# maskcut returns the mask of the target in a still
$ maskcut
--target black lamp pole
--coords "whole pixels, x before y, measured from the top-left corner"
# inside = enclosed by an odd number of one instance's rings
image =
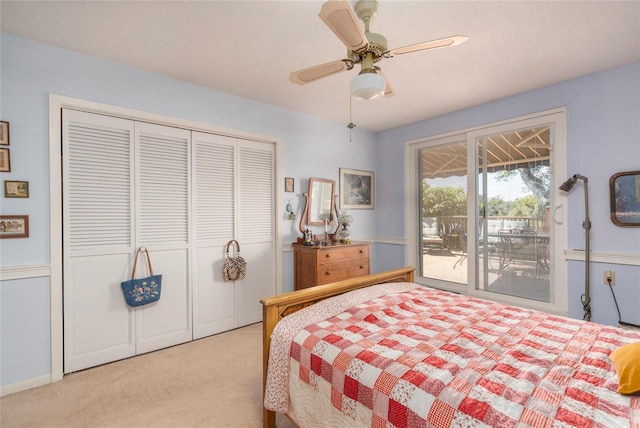
[[[588,178],[579,174],[575,174],[563,183],[559,188],[561,191],[569,192],[578,180],[582,180],[584,184],[585,200],[585,219],[582,224],[582,225],[585,230],[585,291],[582,297],[582,301],[584,313],[583,319],[589,322],[591,318],[590,293],[590,237],[591,223],[589,217],[588,190]]]

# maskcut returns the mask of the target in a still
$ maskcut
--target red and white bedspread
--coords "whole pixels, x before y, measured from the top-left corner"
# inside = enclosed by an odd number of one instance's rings
[[[464,296],[406,283],[382,285],[330,299],[292,314],[279,323],[273,334],[265,408],[286,413],[288,405],[289,366],[298,370],[290,375],[312,389],[330,392],[323,400],[330,400],[331,407],[355,424],[360,426],[364,410],[371,427],[547,427],[566,426],[589,427],[640,427],[640,396],[627,396],[617,393],[618,383],[616,373],[608,356],[618,346],[640,340],[639,333]],[[386,288],[392,292],[382,296]],[[281,369],[272,368],[278,362]]]

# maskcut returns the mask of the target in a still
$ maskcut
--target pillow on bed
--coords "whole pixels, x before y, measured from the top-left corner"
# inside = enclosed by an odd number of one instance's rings
[[[615,367],[619,381],[618,393],[631,394],[640,391],[640,342],[636,342],[630,344],[624,345],[616,349],[611,353],[610,357]]]

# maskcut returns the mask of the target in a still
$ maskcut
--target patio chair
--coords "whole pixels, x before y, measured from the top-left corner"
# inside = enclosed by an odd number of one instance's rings
[[[434,217],[423,218],[422,239],[423,249],[433,248],[434,247],[442,249],[444,241],[440,234],[439,235],[438,219]]]
[[[455,269],[457,265],[461,266],[463,261],[467,259],[467,236],[464,230],[459,226],[456,230],[458,237],[459,250],[462,252],[458,259],[453,265],[453,269]]]
[[[536,261],[536,274],[538,273],[538,269],[541,264],[540,255],[538,254],[539,242],[536,231],[513,229],[511,230],[502,230],[498,232],[500,240],[497,247],[500,260],[499,271],[500,273],[515,260],[526,261]]]
[[[550,260],[549,237],[538,237],[535,242],[536,248],[536,277],[538,277],[541,272],[550,272],[549,258]]]
[[[503,230],[499,230],[498,233],[499,237],[499,241],[495,245],[498,253],[499,259],[499,266],[498,270],[501,274],[505,268],[511,263],[512,257],[512,251],[514,244],[513,245],[512,235],[510,231]]]

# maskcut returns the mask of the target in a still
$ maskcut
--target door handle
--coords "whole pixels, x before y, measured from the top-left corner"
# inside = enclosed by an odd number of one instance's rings
[[[564,215],[563,204],[557,205],[554,209],[552,217],[553,220],[556,224],[561,225],[563,224],[563,219]],[[558,212],[560,212],[560,218],[557,217]]]

